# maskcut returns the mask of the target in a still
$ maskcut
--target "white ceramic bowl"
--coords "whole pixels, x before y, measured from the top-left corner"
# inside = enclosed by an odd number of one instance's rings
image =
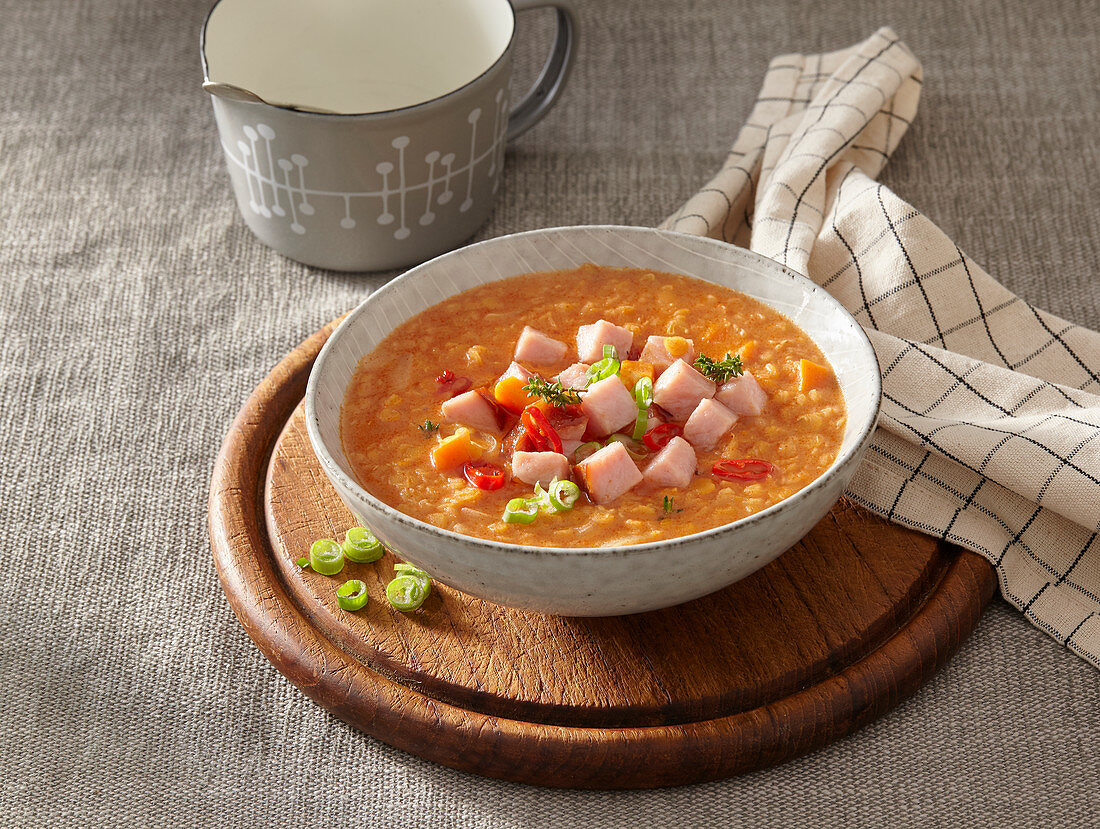
[[[761,568],[795,543],[824,516],[843,491],[865,451],[878,416],[881,390],[878,364],[869,340],[849,312],[820,287],[769,259],[711,239],[646,228],[603,226],[579,226],[532,231],[488,240],[440,256],[413,269],[376,291],[347,317],[323,347],[310,376],[304,403],[309,437],[323,469],[343,501],[389,548],[451,587],[500,604],[559,615],[595,616],[628,614],[672,606],[718,590]],[[339,414],[346,388],[359,360],[399,324],[433,304],[469,288],[522,273],[572,268],[588,262],[609,266],[628,266],[686,274],[749,294],[788,316],[816,341],[835,370],[846,401],[848,417],[843,442],[836,461],[819,479],[789,498],[761,512],[731,524],[671,540],[624,547],[586,548],[539,548],[489,541],[462,535],[413,519],[374,497],[358,484],[340,444]]]

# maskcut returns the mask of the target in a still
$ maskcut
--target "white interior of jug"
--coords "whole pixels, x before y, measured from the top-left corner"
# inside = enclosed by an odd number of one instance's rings
[[[348,114],[381,112],[416,105],[449,93],[476,79],[494,64],[508,48],[514,29],[514,14],[507,0],[220,0],[206,22],[204,48],[208,79],[245,88],[271,103]]]

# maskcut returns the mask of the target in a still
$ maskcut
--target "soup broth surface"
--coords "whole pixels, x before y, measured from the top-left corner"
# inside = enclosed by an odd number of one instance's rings
[[[744,518],[787,498],[820,476],[834,462],[842,442],[846,417],[843,396],[831,372],[816,387],[800,392],[800,361],[806,359],[828,368],[823,352],[796,324],[760,301],[718,285],[682,275],[588,265],[573,270],[526,274],[476,287],[442,301],[403,323],[362,359],[347,390],[340,418],[343,446],[360,484],[376,497],[413,518],[469,536],[532,546],[577,547],[632,545],[688,535]],[[652,335],[692,338],[696,351],[716,359],[742,351],[744,367],[768,394],[762,414],[742,417],[712,451],[698,451],[696,475],[687,487],[658,487],[646,480],[607,505],[592,504],[582,495],[572,510],[541,515],[530,525],[503,521],[505,506],[512,498],[532,496],[532,485],[511,480],[492,492],[468,484],[460,469],[436,470],[428,459],[432,446],[461,427],[441,420],[440,405],[447,398],[436,379],[445,369],[470,380],[473,388],[492,386],[510,365],[517,339],[526,324],[568,345],[564,359],[554,365],[529,367],[547,380],[577,361],[577,327],[603,319],[632,331],[636,350]],[[713,463],[722,459],[765,459],[773,468],[762,480],[726,481],[712,475]],[[487,449],[483,459],[509,468],[498,436],[477,433],[476,440]],[[643,471],[650,457],[637,461]]]

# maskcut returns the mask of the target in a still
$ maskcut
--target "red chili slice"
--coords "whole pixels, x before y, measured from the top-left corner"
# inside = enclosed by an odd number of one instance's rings
[[[447,395],[452,398],[470,389],[472,384],[469,378],[457,376],[450,370],[445,369],[435,378],[440,392]]]
[[[678,424],[672,423],[663,423],[655,426],[643,435],[643,441],[650,450],[654,451],[658,451],[668,444],[673,437],[679,436],[683,436],[683,427]]]
[[[463,467],[463,475],[470,484],[484,490],[496,490],[502,488],[505,482],[505,474],[503,468],[489,462],[476,460],[466,462]]]
[[[730,459],[722,458],[712,466],[712,474],[720,479],[733,481],[742,480],[762,480],[776,469],[772,464],[764,460],[751,458],[741,459]]]
[[[560,437],[541,410],[534,406],[527,406],[521,414],[521,422],[536,447],[536,451],[551,451],[561,454],[563,453],[563,446]]]

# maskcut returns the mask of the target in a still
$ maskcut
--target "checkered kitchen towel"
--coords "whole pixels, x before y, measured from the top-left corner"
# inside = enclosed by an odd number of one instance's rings
[[[1100,335],[1027,305],[987,274],[922,214],[874,180],[915,116],[922,79],[921,64],[891,30],[883,28],[857,47],[821,55],[785,55],[772,60],[753,111],[719,173],[662,226],[747,246],[809,276],[843,303],[867,329],[883,370],[884,408],[874,441],[848,492],[852,499],[884,517],[976,551],[994,563],[1003,594],[1036,625],[1100,668]]]

